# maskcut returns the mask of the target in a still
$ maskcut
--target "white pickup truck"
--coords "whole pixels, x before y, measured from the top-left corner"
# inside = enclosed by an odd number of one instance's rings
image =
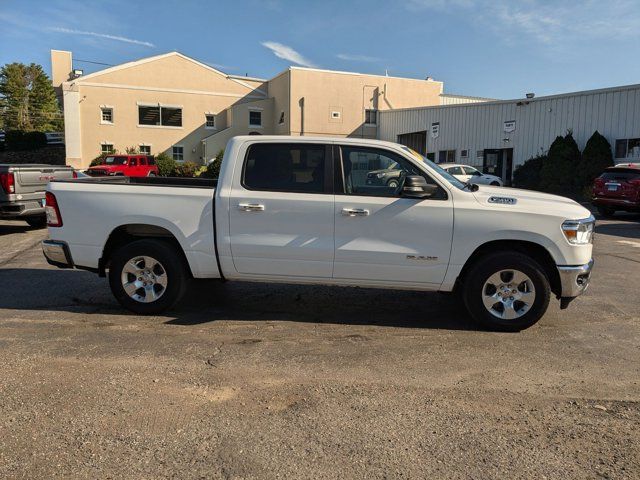
[[[124,307],[139,314],[156,314],[176,304],[193,278],[219,278],[223,280],[320,284],[448,292],[458,292],[473,319],[490,329],[516,331],[529,327],[543,317],[553,293],[564,308],[587,288],[592,267],[592,240],[594,220],[589,211],[570,199],[530,191],[463,184],[435,164],[405,146],[375,140],[313,137],[246,136],[233,138],[228,143],[218,180],[163,178],[95,178],[51,182],[46,197],[50,240],[43,241],[43,251],[50,264],[93,271],[108,278],[113,294]],[[395,185],[387,185],[377,172],[390,169],[401,170]]]

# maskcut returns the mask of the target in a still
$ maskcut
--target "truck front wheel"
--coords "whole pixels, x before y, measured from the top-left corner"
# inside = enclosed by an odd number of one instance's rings
[[[187,269],[181,257],[175,253],[168,242],[156,239],[143,239],[126,244],[115,252],[112,257],[109,269],[109,283],[113,294],[120,304],[127,309],[138,314],[156,314],[172,307],[184,294],[189,276]]]
[[[500,331],[519,331],[534,325],[546,312],[551,297],[550,283],[544,269],[529,256],[516,252],[501,252],[482,257],[471,267],[463,283],[463,295],[466,308],[475,321],[489,329]]]

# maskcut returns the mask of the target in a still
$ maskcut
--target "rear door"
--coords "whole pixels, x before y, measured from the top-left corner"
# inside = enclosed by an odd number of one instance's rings
[[[235,170],[230,195],[230,243],[234,267],[240,276],[330,278],[332,274],[334,249],[334,198],[332,190],[331,147],[323,144],[286,142],[258,142],[240,150],[240,160]]]
[[[339,180],[336,186],[335,211],[335,248],[334,279],[360,279],[369,283],[418,284],[437,288],[444,279],[450,256],[453,227],[453,203],[446,189],[441,186],[439,194],[430,199],[413,199],[400,197],[402,184],[397,188],[366,185],[367,172],[378,170],[392,163],[397,163],[403,171],[402,182],[407,175],[423,175],[428,183],[437,184],[418,164],[395,152],[384,149],[346,145],[339,148],[340,152],[336,175]]]

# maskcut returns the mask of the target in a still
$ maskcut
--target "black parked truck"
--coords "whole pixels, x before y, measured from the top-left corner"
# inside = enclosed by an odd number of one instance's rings
[[[31,227],[44,227],[46,223],[44,204],[45,200],[45,190],[49,180],[60,179],[70,179],[76,177],[76,173],[72,167],[41,164],[0,164],[0,219],[25,220]]]

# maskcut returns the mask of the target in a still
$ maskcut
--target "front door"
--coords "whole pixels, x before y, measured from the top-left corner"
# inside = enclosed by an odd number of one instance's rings
[[[388,283],[413,285],[418,284],[436,287],[443,281],[447,269],[451,247],[453,226],[453,202],[444,187],[433,199],[419,199],[401,198],[400,194],[404,178],[408,175],[422,175],[431,183],[435,183],[418,165],[419,161],[413,162],[398,153],[383,149],[353,146],[341,146],[336,176],[338,180],[335,201],[335,250],[334,279],[361,279],[364,284]]]
[[[241,276],[269,276],[323,278],[330,278],[332,274],[334,249],[334,202],[331,165],[331,148],[325,145],[305,143],[257,143],[249,146],[242,166],[236,166],[242,170],[239,176],[235,176],[230,194],[230,244],[234,267]]]
[[[484,151],[483,172],[486,174],[494,175],[499,177],[502,179],[505,186],[511,186],[512,176],[513,149],[487,149]]]

